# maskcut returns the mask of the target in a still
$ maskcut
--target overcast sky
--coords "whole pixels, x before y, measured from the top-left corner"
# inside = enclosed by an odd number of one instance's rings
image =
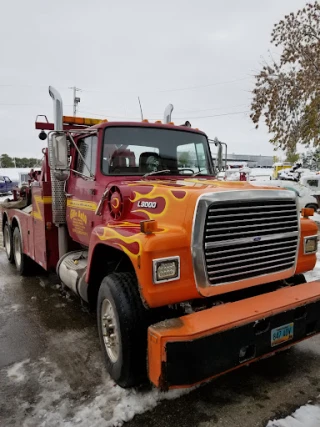
[[[139,120],[140,114],[137,96],[141,99],[145,118],[151,120],[162,119],[165,107],[170,102],[174,104],[173,121],[179,125],[188,119],[193,126],[205,131],[210,138],[217,137],[228,144],[229,152],[274,155],[265,126],[256,131],[248,113],[254,80],[253,75],[260,69],[263,58],[267,59],[272,26],[286,14],[304,6],[307,1],[299,0],[188,0],[165,0],[156,2],[151,0],[51,0],[1,1],[0,30],[0,123],[1,129],[0,152],[15,156],[41,156],[40,150],[44,145],[37,137],[38,132],[34,130],[34,122],[37,114],[45,114],[52,119],[52,104],[47,89],[49,85],[56,86],[64,99],[64,114],[72,114],[72,91],[68,88],[75,85],[82,89],[78,115],[116,120],[127,119]]]

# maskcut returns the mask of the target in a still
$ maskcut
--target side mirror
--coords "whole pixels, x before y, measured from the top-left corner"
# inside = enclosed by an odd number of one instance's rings
[[[51,139],[51,147],[52,147],[50,159],[50,166],[54,171],[54,176],[60,181],[64,181],[68,179],[70,174],[69,168],[68,157],[68,144],[66,134],[61,132],[57,132],[52,134]]]

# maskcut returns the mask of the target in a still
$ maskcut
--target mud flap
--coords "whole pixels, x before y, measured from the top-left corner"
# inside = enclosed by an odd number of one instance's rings
[[[180,387],[189,387],[207,380],[269,355],[273,354],[315,334],[320,332],[320,282],[310,282],[292,287],[283,288],[277,291],[236,302],[218,306],[199,312],[184,316],[176,319],[172,319],[150,326],[148,330],[148,361],[149,377],[152,383],[163,390]]]

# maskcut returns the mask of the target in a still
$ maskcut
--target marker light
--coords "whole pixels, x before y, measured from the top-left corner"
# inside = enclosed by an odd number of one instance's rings
[[[314,209],[312,208],[302,208],[301,210],[301,214],[304,218],[308,218],[309,216],[313,216],[314,214]]]
[[[145,220],[140,222],[140,231],[145,234],[151,234],[157,230],[158,228],[158,226],[157,221],[153,220]]]
[[[107,122],[107,120],[88,118],[79,117],[67,116],[63,116],[63,123],[70,124],[75,124],[80,125],[91,126],[99,124],[105,122]]]

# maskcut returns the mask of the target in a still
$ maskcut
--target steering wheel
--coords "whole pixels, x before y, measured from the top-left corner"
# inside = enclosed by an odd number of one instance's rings
[[[181,171],[191,171],[192,173],[193,174],[194,174],[194,170],[190,168],[182,168],[177,170],[180,172]]]

